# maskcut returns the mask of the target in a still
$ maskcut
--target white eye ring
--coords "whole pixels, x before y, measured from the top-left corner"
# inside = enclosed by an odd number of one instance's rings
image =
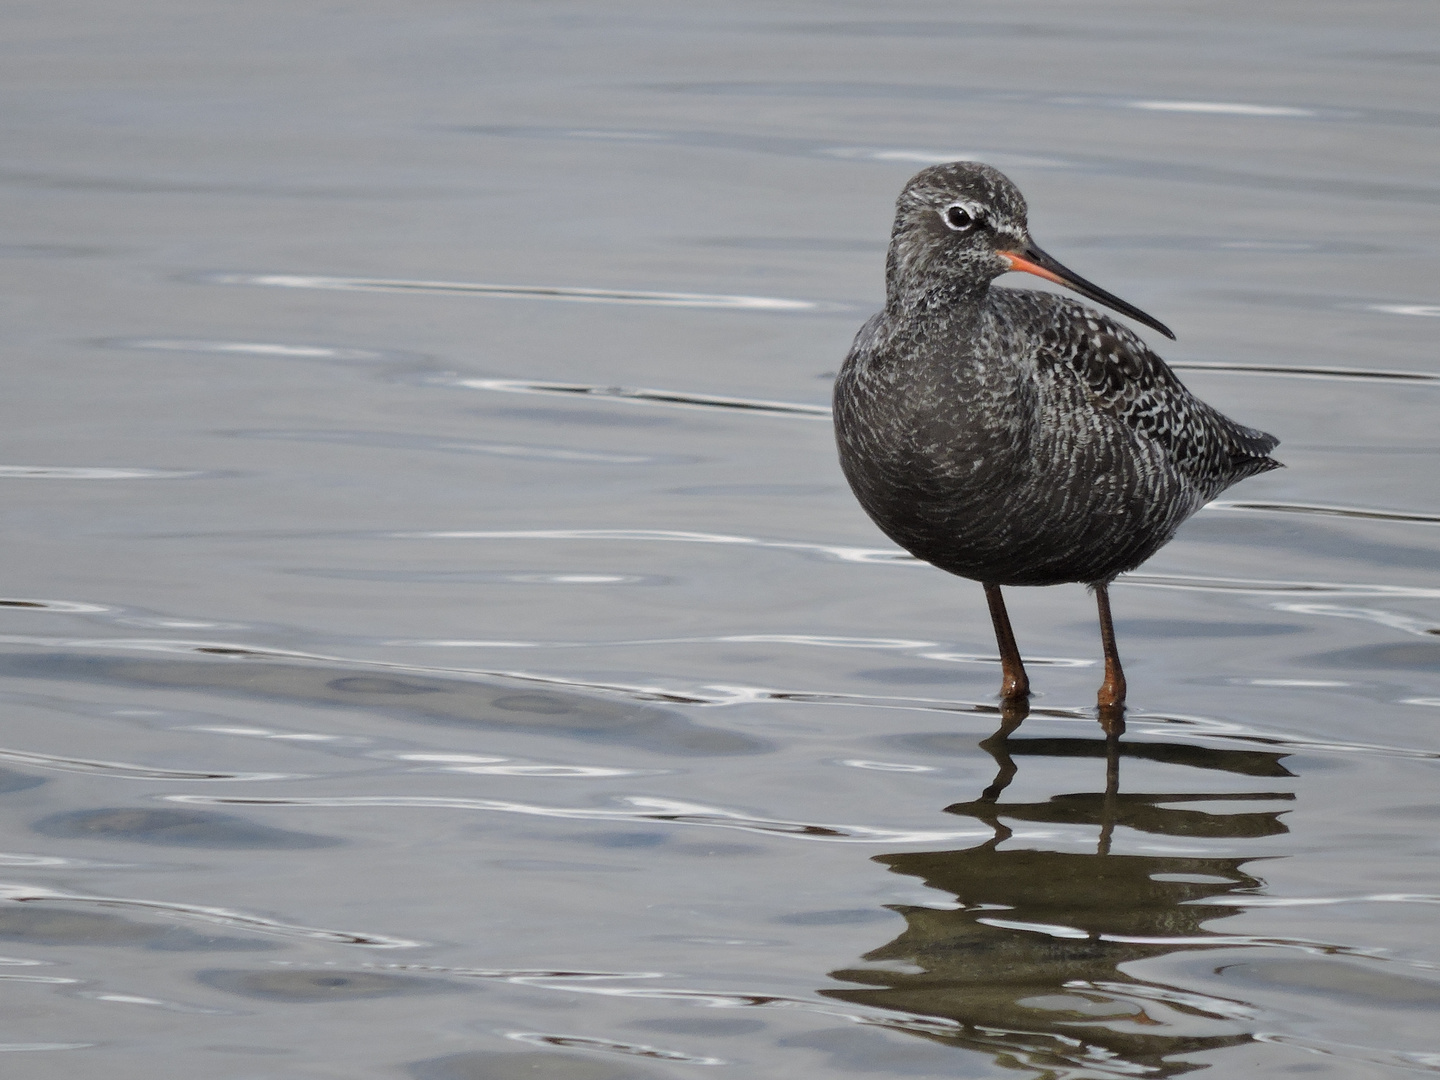
[[[956,232],[969,232],[979,224],[981,216],[976,207],[962,203],[954,203],[944,208],[941,215],[947,227]]]

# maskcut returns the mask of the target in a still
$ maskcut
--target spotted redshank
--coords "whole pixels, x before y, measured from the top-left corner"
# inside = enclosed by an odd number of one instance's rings
[[[1052,293],[991,287],[1005,271],[1026,271],[1072,290],[1173,338],[1164,324],[1073,273],[1034,244],[1028,232],[1026,202],[1011,180],[983,163],[958,162],[926,168],[909,181],[898,201],[887,261],[887,305],[861,328],[835,384],[835,424],[842,468],[861,506],[891,539],[924,562],[984,585],[1002,663],[1001,702],[1017,706],[1029,698],[1029,683],[1005,607],[1000,587],[1086,583],[1097,599],[1106,675],[1096,698],[1106,725],[1121,717],[1127,688],[1115,642],[1107,587],[1118,575],[1141,565],[1200,507],[1237,481],[1280,466],[1269,455],[1278,439],[1235,423],[1191,394],[1166,364],[1130,330],[1089,306]]]

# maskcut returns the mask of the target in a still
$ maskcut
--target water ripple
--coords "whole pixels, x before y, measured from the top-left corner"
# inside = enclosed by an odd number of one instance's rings
[[[133,868],[134,864],[130,863],[110,862],[26,853],[0,852],[0,866],[54,869],[102,869],[109,870]],[[3,959],[0,963],[18,963],[19,961]]]
[[[912,653],[919,658],[951,663],[999,665],[999,656],[972,653],[921,651],[940,648],[943,643],[917,640],[794,634],[737,634],[726,635],[642,639],[549,641],[501,639],[389,639],[383,643],[389,647],[422,648],[570,649],[575,648],[619,648],[690,644],[777,644],[807,647],[900,650]],[[1089,658],[1026,656],[1027,665],[1078,668],[1095,666],[1096,661]],[[761,688],[732,688],[748,692],[747,701],[780,695],[793,699],[795,693]]]
[[[1141,99],[1110,95],[1070,93],[1059,94],[931,84],[864,82],[798,81],[745,81],[641,84],[643,90],[715,96],[821,97],[826,98],[983,102],[987,104],[1120,110],[1267,119],[1294,119],[1430,127],[1440,126],[1440,116],[1430,112],[1405,110],[1181,99]],[[933,36],[934,28],[922,36]]]
[[[1327,906],[1362,903],[1394,903],[1440,905],[1440,896],[1421,894],[1400,894],[1396,893],[1335,897],[1299,897],[1219,895],[1205,898],[1206,905],[1267,908]]]
[[[1289,752],[1332,753],[1346,757],[1367,756],[1423,761],[1440,760],[1440,751],[1388,745],[1312,738],[1281,732],[1274,732],[1211,717],[1188,715],[1136,712],[1128,717],[1136,733],[1164,737],[1174,735],[1176,726],[1185,730],[1185,738],[1210,737],[1281,748]]]
[[[0,1043],[0,1052],[28,1052],[85,1049],[94,1047],[98,1044],[88,1043],[34,1042],[36,1043]]]
[[[806,552],[844,563],[926,566],[922,561],[899,549],[876,549],[768,539],[740,535],[645,529],[563,529],[559,530],[457,530],[384,533],[385,538],[425,540],[561,540],[665,542],[731,545]],[[1145,587],[1197,591],[1239,592],[1260,595],[1303,593],[1313,595],[1364,597],[1440,598],[1440,588],[1435,587],[1225,578],[1178,574],[1128,573],[1117,578],[1117,583]],[[941,659],[969,659],[956,654]]]
[[[1161,160],[1074,153],[1050,166],[1107,176],[1316,195],[1355,199],[1427,203],[1440,202],[1440,186],[1359,179],[1343,176],[1319,176],[1312,172],[1288,174],[1242,170],[1191,160]],[[600,139],[621,143],[664,144],[795,157],[849,158],[884,162],[902,160],[916,163],[955,159],[950,156],[936,159],[935,154],[963,153],[929,147],[867,146],[836,146],[830,141],[808,138],[675,129],[582,129],[533,125],[465,125],[452,128],[456,133],[505,138],[544,139]],[[985,161],[998,161],[997,156],[985,151]]]
[[[678,704],[718,707],[770,703],[809,704],[998,716],[1001,708],[997,702],[978,702],[931,698],[780,689],[732,684],[707,684],[698,688],[682,690],[650,686],[598,683],[562,677],[510,672],[504,675],[555,685],[621,694],[640,701],[661,701]],[[1031,706],[1030,715],[1062,720],[1094,720],[1094,709]],[[1063,662],[1050,658],[1026,658],[1027,664],[1073,666],[1088,666],[1094,662]],[[985,663],[999,664],[998,658],[984,658]]]
[[[142,468],[0,465],[0,478],[67,480],[124,480],[147,479],[184,479],[205,476],[205,471]]]
[[[1138,1003],[1157,1002],[1177,1008],[1183,1013],[1197,1013],[1217,1020],[1254,1024],[1264,1015],[1261,1009],[1242,1001],[1152,984],[1081,980],[1073,980],[1064,984],[1067,989],[1096,992],[1119,999]],[[1252,1030],[1250,1036],[1255,1042],[1285,1045],[1337,1058],[1411,1070],[1418,1064],[1427,1073],[1440,1065],[1440,1055],[1429,1053],[1412,1053],[1341,1043],[1314,1037]]]
[[[1193,1010],[1216,1019],[1242,1021],[1258,1019],[1260,1010],[1243,1001],[1190,991],[1157,984],[1113,982],[1109,981],[1076,979],[1063,984],[1067,989],[1087,990],[1131,1000],[1144,1001],[1156,1001],[1185,1010]]]
[[[1315,110],[1288,106],[1202,101],[1168,100],[1133,100],[1121,102],[1121,107],[1151,111],[1193,114],[1258,117],[1312,118],[1317,115]]]
[[[1386,301],[1353,294],[1294,293],[1257,289],[1241,290],[1218,289],[1209,291],[1212,297],[1232,303],[1289,308],[1297,310],[1351,312],[1407,317],[1440,318],[1440,305],[1431,300]]]
[[[551,764],[518,763],[509,758],[462,753],[409,751],[373,752],[370,757],[418,764],[411,772],[440,772],[473,775],[495,775],[552,778],[603,778],[644,775],[660,775],[667,770]]]
[[[691,464],[700,459],[692,455],[670,454],[630,454],[517,444],[477,442],[463,439],[389,432],[345,430],[243,430],[224,433],[230,437],[269,440],[295,441],[494,456],[519,460],[554,461],[570,464],[633,465],[658,465]]]
[[[27,598],[0,598],[0,608],[32,609],[50,611],[69,614],[89,614],[115,611],[112,607],[85,602]]]
[[[1214,501],[1206,505],[1206,509],[1234,511],[1281,513],[1293,513],[1424,524],[1440,524],[1440,513],[1384,510],[1321,504],[1239,501]]]
[[[900,830],[851,825],[814,824],[756,817],[706,805],[653,797],[632,796],[622,799],[634,809],[618,810],[542,806],[503,800],[424,796],[234,797],[191,795],[162,796],[163,800],[186,804],[324,807],[406,807],[488,811],[573,820],[641,822],[657,822],[715,827],[808,840],[848,843],[923,843],[992,838],[993,830]],[[1050,837],[1050,832],[1035,831],[1032,838]],[[1033,833],[1015,832],[1016,837],[1030,837]]]
[[[633,701],[712,707],[757,704],[810,704],[993,716],[999,712],[995,702],[802,690],[726,684],[683,687],[604,682],[518,670],[398,663],[218,641],[144,638],[90,638],[2,635],[0,643],[69,649],[135,650],[179,654],[279,660],[423,675],[495,678],[520,683],[620,696]],[[1440,590],[1398,586],[1192,577],[1179,575],[1133,575],[1119,580],[1150,587],[1228,591],[1265,595],[1294,596],[1440,598]],[[1132,722],[1183,726],[1188,734],[1260,743],[1289,749],[1430,759],[1438,755],[1413,748],[1301,739],[1286,733],[1271,733],[1209,717],[1132,713]],[[861,638],[765,634],[673,639],[677,641],[774,642],[829,648],[930,649],[933,643],[912,639]],[[387,643],[394,646],[601,647],[621,643],[581,642],[576,643],[401,641]],[[1093,709],[1050,706],[1035,709],[1033,714],[1059,720],[1092,720]],[[995,664],[994,656],[923,651],[917,655],[942,661]],[[1330,609],[1322,604],[1313,614],[1375,617],[1368,609]],[[1031,660],[1059,666],[1088,666],[1092,661],[1052,656]],[[671,639],[649,639],[639,644],[667,644]],[[1418,622],[1401,629],[1429,631]],[[1410,698],[1413,704],[1430,704],[1430,698]],[[77,604],[78,610],[113,610]],[[1163,726],[1152,733],[1168,734]]]
[[[716,684],[684,689],[646,685],[607,683],[522,671],[363,659],[217,639],[133,637],[90,637],[2,634],[0,644],[48,648],[116,650],[342,665],[348,669],[396,671],[412,674],[493,678],[625,696],[629,700],[711,706],[774,702],[863,705],[933,711],[994,713],[993,704]],[[553,649],[629,647],[676,644],[782,644],[806,647],[913,651],[919,658],[951,663],[996,665],[996,656],[946,651],[915,651],[943,649],[943,643],[917,639],[871,638],[806,634],[737,634],[649,639],[546,641],[503,639],[359,639],[359,643],[394,648],[452,648]],[[0,605],[105,615],[103,622],[121,625],[220,626],[197,620],[159,619],[141,620],[124,609],[58,601],[0,600]],[[905,553],[782,543],[774,546],[816,548],[852,562],[901,560],[921,565]],[[1026,659],[1036,666],[1089,667],[1095,661],[1083,658],[1033,656]],[[660,538],[767,544],[747,538],[665,533]],[[1067,719],[1088,715],[1081,711],[1054,708],[1035,711]],[[632,536],[632,532],[591,531],[606,538]],[[339,643],[354,646],[358,639],[343,638]],[[530,537],[530,533],[485,534]],[[562,537],[587,536],[566,531]],[[227,724],[223,731],[242,731]],[[263,733],[247,726],[245,733]],[[579,575],[582,584],[591,576]],[[223,730],[208,725],[203,730]]]
[[[886,649],[912,651],[917,649],[938,647],[940,643],[918,640],[787,634],[744,634],[730,635],[639,639],[552,641],[514,640],[420,639],[392,639],[385,642],[388,647],[447,647],[552,648],[634,647],[655,645],[736,643],[755,644],[781,644],[833,648]]]
[[[59,771],[134,779],[226,781],[262,781],[307,778],[302,774],[255,772],[251,773],[237,772],[177,770],[106,761],[51,755],[33,752],[0,748],[0,761]]]
[[[983,917],[975,921],[983,923],[1064,940],[1087,940],[1110,943],[1161,946],[1171,951],[1195,948],[1275,948],[1300,951],[1311,955],[1352,957],[1370,960],[1383,960],[1426,971],[1440,970],[1440,964],[1416,959],[1395,957],[1383,948],[1354,946],[1311,939],[1246,935],[1209,934],[1189,935],[1134,935],[1106,932],[1094,932],[1063,926],[998,919]],[[1257,898],[1249,896],[1230,897],[1228,906],[1247,907]],[[1206,897],[1203,902],[1208,905],[1216,898]]]
[[[497,392],[590,397],[683,408],[716,408],[757,413],[778,414],[827,420],[831,415],[830,406],[757,399],[751,399],[656,389],[507,379],[455,377],[431,377],[424,381],[434,384]]]
[[[410,948],[423,946],[424,942],[381,935],[302,926],[223,908],[175,902],[73,893],[35,885],[0,883],[0,899],[18,902],[40,901],[73,903],[106,908],[119,908],[167,915],[181,920],[200,922],[282,938],[379,948]]]
[[[1428,1073],[1440,1071],[1440,1054],[1425,1052],[1409,1052],[1342,1043],[1313,1036],[1261,1031],[1251,1035],[1256,1042],[1292,1046],[1325,1056],[1412,1071],[1417,1067]]]
[[[1440,317],[1440,304],[1372,304],[1366,305],[1366,310],[1382,313],[1410,316],[1427,317]]]
[[[68,649],[109,649],[253,659],[270,659],[343,666],[349,669],[396,671],[415,674],[496,678],[531,684],[589,690],[620,695],[635,701],[709,705],[731,703],[731,696],[712,697],[654,687],[602,683],[527,672],[410,664],[372,660],[360,660],[323,654],[202,640],[130,638],[66,638],[23,635],[0,635],[0,643]],[[195,729],[241,734],[264,733],[262,729],[208,726]],[[315,736],[275,735],[270,737],[339,740],[341,736]]]
[[[1415,382],[1440,382],[1440,373],[1408,370],[1358,368],[1323,366],[1303,366],[1202,361],[1172,361],[1167,363],[1172,369],[1308,379],[1337,380],[1361,380]]]
[[[1424,636],[1440,635],[1440,627],[1432,620],[1425,620],[1395,612],[1380,609],[1348,607],[1336,605],[1292,603],[1273,604],[1275,610],[1304,615],[1356,619],[1408,633]]]
[[[112,991],[80,991],[74,996],[86,999],[108,1003],[146,1006],[184,1014],[224,1016],[240,1015],[231,1010],[199,1006],[134,994],[119,993]]]
[[[884,162],[900,162],[921,165],[941,164],[960,160],[982,162],[1001,169],[1054,168],[1070,168],[1072,163],[1059,158],[1017,154],[990,150],[925,149],[887,149],[864,147],[827,147],[819,150],[818,155],[842,159],[855,159]]]
[[[503,1033],[505,1038],[532,1045],[580,1049],[642,1057],[685,1064],[712,1066],[730,1064],[726,1059],[696,1056],[640,1044],[633,1044],[589,1037],[533,1032],[512,1031]]]
[[[895,1009],[874,1009],[841,1010],[832,1003],[770,993],[657,987],[620,987],[599,985],[609,981],[666,978],[664,972],[617,972],[505,969],[476,969],[407,964],[364,965],[386,970],[443,974],[450,977],[490,979],[551,990],[611,997],[676,1002],[711,1008],[772,1008],[810,1013],[870,1026],[935,1035],[950,1035],[962,1030],[962,1024],[950,1019],[903,1012]]]
[[[1233,592],[1257,595],[1284,595],[1296,593],[1340,597],[1388,597],[1426,599],[1440,599],[1440,588],[1394,585],[1226,578],[1170,574],[1128,573],[1117,579],[1117,583],[1145,587],[1207,592]]]
[[[337,346],[307,345],[289,343],[255,342],[195,339],[141,338],[97,339],[94,344],[111,348],[143,350],[190,352],[282,358],[336,360],[346,362],[413,362],[424,360],[419,355],[395,351],[363,349]]]
[[[671,579],[662,575],[626,574],[603,572],[488,571],[484,570],[439,571],[395,569],[378,570],[318,568],[291,568],[282,571],[293,575],[336,579],[423,584],[499,584],[585,586],[635,585],[649,586],[670,584]]]
[[[438,281],[285,274],[255,274],[216,272],[191,275],[189,279],[206,283],[349,291],[442,294],[569,301],[573,302],[785,312],[848,311],[848,306],[793,299],[739,295],[617,290],[580,287],[536,286]]]
[[[911,555],[898,549],[876,549],[793,541],[768,540],[749,536],[670,530],[638,529],[562,529],[558,530],[464,530],[385,533],[386,538],[429,540],[606,540],[672,542],[735,545],[816,553],[839,561],[853,563],[908,563],[923,565]]]

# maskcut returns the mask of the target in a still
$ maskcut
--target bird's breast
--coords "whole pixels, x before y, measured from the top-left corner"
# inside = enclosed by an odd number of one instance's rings
[[[1036,423],[1037,387],[1025,363],[979,357],[957,350],[851,356],[837,380],[835,398],[836,431],[842,466],[864,508],[889,532],[919,518],[948,517],[1021,483],[1032,455]]]

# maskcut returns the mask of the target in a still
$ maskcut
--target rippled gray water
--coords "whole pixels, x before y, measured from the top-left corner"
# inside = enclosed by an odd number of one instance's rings
[[[830,3],[124,4],[74,0],[6,16],[0,245],[5,333],[5,569],[1,603],[0,1067],[6,1077],[450,1080],[832,1077],[1390,1076],[1440,1071],[1440,844],[1440,394],[1436,128],[1440,40],[1432,4]],[[1163,351],[1193,388],[1239,420],[1277,433],[1287,468],[1234,488],[1113,594],[1132,695],[1128,734],[1109,755],[1090,707],[1100,676],[1092,604],[1081,587],[1011,591],[1011,610],[1040,697],[1020,731],[998,743],[994,646],[981,591],[891,549],[843,489],[828,431],[828,384],[857,326],[877,303],[892,199],[920,166],[967,155],[1005,168],[1028,194],[1036,239],[1066,263],[1175,327]]]

